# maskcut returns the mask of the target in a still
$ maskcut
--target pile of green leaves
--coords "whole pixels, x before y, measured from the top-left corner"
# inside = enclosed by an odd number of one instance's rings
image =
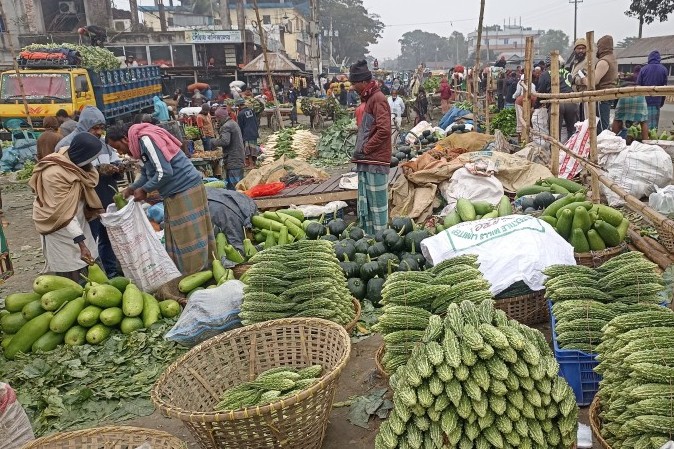
[[[38,436],[68,429],[90,427],[107,422],[118,422],[152,414],[154,410],[149,394],[152,386],[164,369],[187,350],[174,343],[164,340],[163,336],[176,320],[164,320],[148,330],[140,330],[128,335],[114,334],[104,343],[99,346],[86,345],[77,347],[63,345],[48,353],[20,355],[12,362],[0,357],[0,380],[8,383],[15,389],[19,400],[29,416],[34,432]]]
[[[490,126],[490,133],[494,133],[495,130],[499,130],[506,136],[514,136],[516,132],[516,112],[514,108],[505,108],[499,112],[491,119]]]
[[[459,102],[455,102],[453,106],[459,109],[465,110],[468,111],[473,112],[473,106],[472,102],[468,101],[463,101]]]
[[[186,126],[184,127],[185,137],[189,140],[196,140],[200,138],[200,132],[198,127],[194,126]]]
[[[22,51],[39,51],[43,49],[57,49],[62,48],[78,51],[82,59],[82,66],[96,71],[109,70],[120,68],[120,62],[111,51],[105,48],[82,45],[78,45],[66,43],[58,44],[52,43],[50,44],[32,44],[23,48]]]
[[[341,165],[348,162],[355,149],[356,137],[356,126],[355,119],[343,118],[338,120],[332,125],[322,132],[317,148],[318,156],[316,161],[318,165],[329,166]]]
[[[281,130],[276,133],[277,137],[275,153],[275,159],[278,159],[283,156],[293,159],[297,156],[293,148],[293,140],[297,129],[293,127],[289,127]]]
[[[31,178],[35,164],[35,162],[31,160],[25,162],[22,169],[17,172],[16,176],[16,180],[26,180]]]
[[[440,78],[436,76],[432,76],[428,78],[423,82],[423,86],[427,94],[428,93],[433,93],[439,88],[440,84]]]

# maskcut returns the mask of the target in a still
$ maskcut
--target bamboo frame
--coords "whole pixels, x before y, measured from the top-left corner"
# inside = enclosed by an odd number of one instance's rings
[[[523,105],[524,125],[522,129],[521,143],[528,144],[530,135],[531,123],[531,95],[530,88],[532,81],[533,59],[533,46],[534,42],[533,37],[526,37],[525,56],[525,75],[524,98]]]
[[[588,109],[589,125],[588,130],[590,145],[590,161],[595,164],[598,164],[597,145],[597,102],[590,101],[588,105]],[[586,33],[586,41],[588,44],[588,51],[586,56],[587,60],[587,72],[588,85],[591,89],[595,89],[595,74],[594,55],[596,50],[594,40],[594,32],[590,31]],[[591,180],[592,200],[595,204],[600,202],[599,180],[595,172],[591,172]]]
[[[551,77],[551,88],[552,94],[559,94],[560,87],[559,64],[559,52],[555,50],[551,54],[551,67],[550,71]],[[551,104],[550,127],[550,134],[552,138],[559,140],[560,136],[559,116],[560,118],[559,104]],[[559,173],[559,148],[555,145],[551,145],[551,171],[554,176],[557,177]]]
[[[485,117],[485,134],[490,135],[490,101],[489,103],[490,94],[493,95],[493,80],[490,73],[488,78],[487,85],[487,89],[486,94],[484,99]]]
[[[625,93],[632,93],[633,95],[643,96],[659,96],[674,95],[674,86],[625,86],[627,87],[612,88],[596,91],[588,90],[580,92],[562,93],[556,95],[554,94],[546,94],[542,93],[537,95],[538,98],[543,99],[581,99],[586,100],[599,94],[606,95]]]
[[[475,66],[473,72],[473,90],[474,96],[473,101],[474,111],[476,112],[478,109],[478,99],[479,91],[478,87],[480,70],[480,64],[481,42],[483,22],[484,18],[485,0],[481,0],[480,7],[480,12],[477,33],[477,40],[476,53]]]

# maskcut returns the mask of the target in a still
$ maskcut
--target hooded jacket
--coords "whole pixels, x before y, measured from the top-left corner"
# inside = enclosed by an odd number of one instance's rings
[[[219,131],[220,137],[213,140],[212,143],[213,146],[221,146],[223,149],[223,160],[226,169],[231,170],[244,168],[245,162],[245,153],[243,140],[241,130],[238,124],[227,115],[223,117],[224,122],[220,126]]]
[[[599,39],[597,43],[597,59],[598,57],[597,68],[603,62],[608,64],[608,68],[603,76],[595,81],[595,89],[599,90],[617,87],[616,86],[619,74],[618,69],[618,64],[614,52],[613,38],[609,34]]]
[[[652,51],[649,56],[648,64],[642,67],[637,79],[637,85],[644,86],[664,86],[668,84],[668,71],[661,63],[661,54],[657,51]],[[647,104],[650,106],[663,107],[665,100],[665,96],[658,96],[656,97],[646,97]]]
[[[154,108],[154,112],[152,116],[161,122],[169,121],[170,117],[167,105],[158,96],[154,96],[153,99]]]
[[[352,162],[356,162],[358,171],[381,173],[388,173],[391,156],[391,110],[385,96],[376,85],[372,84],[360,95],[363,105],[362,117],[358,126],[358,133]],[[378,170],[371,167],[378,166]]]

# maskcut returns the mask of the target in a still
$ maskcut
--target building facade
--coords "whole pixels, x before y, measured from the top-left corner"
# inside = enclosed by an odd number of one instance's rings
[[[537,30],[519,25],[514,25],[510,24],[505,26],[496,25],[483,28],[481,39],[481,49],[487,49],[492,53],[498,54],[505,53],[512,55],[524,56],[525,48],[526,37],[534,36],[534,49],[538,46],[540,37],[544,34],[544,30]],[[477,31],[473,31],[467,35],[468,45],[472,52],[475,52],[477,48]]]

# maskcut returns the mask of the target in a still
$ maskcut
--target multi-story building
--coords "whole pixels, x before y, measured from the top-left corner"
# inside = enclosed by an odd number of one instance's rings
[[[524,56],[526,37],[534,36],[534,49],[538,46],[539,38],[544,34],[544,30],[538,30],[518,25],[509,24],[503,26],[497,25],[484,27],[482,31],[481,46],[482,50],[487,49],[493,54],[503,54]],[[477,31],[473,31],[467,35],[468,45],[472,52],[475,52],[477,47]]]

